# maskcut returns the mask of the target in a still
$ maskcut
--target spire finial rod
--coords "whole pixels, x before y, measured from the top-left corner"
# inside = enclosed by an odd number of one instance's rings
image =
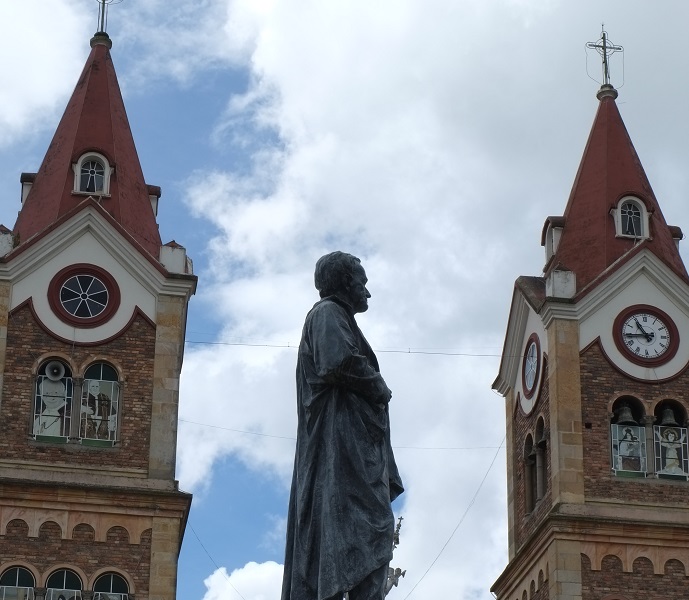
[[[118,4],[124,0],[96,0],[99,6],[98,17],[98,33],[106,33],[107,24],[107,20],[108,6],[112,4]]]
[[[594,49],[602,56],[603,80],[603,86],[610,86],[610,78],[609,57],[616,52],[623,52],[624,48],[621,46],[613,44],[609,39],[607,33],[604,28],[604,23],[601,27],[602,32],[601,37],[597,42],[588,42],[586,45],[587,48]]]

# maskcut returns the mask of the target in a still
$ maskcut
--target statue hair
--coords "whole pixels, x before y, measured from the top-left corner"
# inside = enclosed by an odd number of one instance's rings
[[[349,279],[352,277],[355,267],[360,264],[360,259],[352,255],[339,251],[335,251],[322,257],[317,261],[314,276],[315,287],[319,292],[321,298],[336,294],[345,290]]]

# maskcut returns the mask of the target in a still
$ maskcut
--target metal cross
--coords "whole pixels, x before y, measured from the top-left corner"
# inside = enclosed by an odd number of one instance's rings
[[[602,37],[596,42],[588,42],[586,45],[587,48],[595,49],[602,57],[603,73],[604,79],[603,83],[610,85],[610,80],[609,63],[608,58],[614,53],[618,51],[622,52],[624,50],[622,46],[612,44],[608,38],[603,23],[602,28]]]
[[[96,0],[99,5],[98,22],[99,32],[105,33],[107,25],[107,18],[108,6],[112,4],[118,4],[124,0]]]

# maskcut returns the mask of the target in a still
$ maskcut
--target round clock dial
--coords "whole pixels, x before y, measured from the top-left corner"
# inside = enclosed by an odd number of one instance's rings
[[[676,352],[679,344],[679,336],[676,326],[670,317],[664,312],[652,307],[636,306],[628,309],[619,315],[615,322],[615,340],[618,346],[631,361],[644,366],[664,363],[671,359]]]
[[[527,400],[531,399],[536,390],[541,367],[541,360],[540,341],[537,334],[533,333],[529,338],[526,343],[522,366],[522,379],[524,398]]]
[[[524,378],[525,386],[528,391],[532,390],[535,383],[538,365],[538,349],[534,340],[532,341],[527,348],[524,364]]]

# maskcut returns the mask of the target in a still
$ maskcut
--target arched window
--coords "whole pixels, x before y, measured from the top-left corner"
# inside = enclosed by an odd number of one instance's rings
[[[643,425],[644,410],[642,405],[637,399],[630,397],[624,397],[617,400],[613,406],[613,416],[611,429],[612,471],[619,476],[645,476],[647,472],[646,437],[645,427]]]
[[[535,437],[536,465],[536,501],[540,500],[544,497],[547,483],[546,474],[547,454],[546,456],[547,441],[545,431],[544,419],[539,417],[536,428]]]
[[[530,513],[534,510],[537,498],[536,495],[537,480],[536,465],[536,451],[531,434],[529,434],[526,439],[524,449],[524,463],[525,507],[526,513]]]
[[[121,576],[115,573],[108,573],[99,576],[94,585],[94,590],[93,600],[128,600],[129,596],[129,589],[126,580]]]
[[[72,374],[68,364],[58,359],[44,361],[38,372],[34,396],[33,435],[38,439],[47,437],[52,438],[65,438],[69,436],[71,420],[71,404],[73,392]]]
[[[637,203],[629,201],[622,204],[620,209],[621,213],[622,234],[637,237],[641,237],[642,231],[641,211]]]
[[[82,582],[78,575],[73,571],[66,569],[61,569],[51,574],[48,578],[46,584],[46,591],[45,600],[81,600],[82,596],[81,592],[82,588]]]
[[[689,447],[687,439],[686,412],[680,403],[670,400],[665,400],[657,405],[655,411],[654,442],[656,475],[660,478],[689,479]]]
[[[650,237],[649,226],[649,215],[643,202],[637,198],[631,196],[627,196],[622,198],[611,212],[615,219],[616,233],[617,237],[627,237],[637,239],[644,239]]]
[[[99,440],[111,443],[117,440],[119,408],[120,388],[117,371],[110,365],[102,361],[91,365],[86,370],[82,389],[80,423],[80,436],[83,440]]]
[[[81,166],[80,173],[80,191],[94,193],[99,192],[103,192],[104,184],[104,176],[105,172],[104,165],[98,160],[93,159],[82,162]]]
[[[112,170],[106,157],[101,154],[95,152],[91,152],[81,156],[79,160],[73,166],[75,176],[74,191],[78,193],[100,195],[108,195]]]
[[[21,567],[11,567],[3,572],[0,578],[0,598],[10,600],[34,600],[34,592],[35,580],[33,575],[28,569]]]

